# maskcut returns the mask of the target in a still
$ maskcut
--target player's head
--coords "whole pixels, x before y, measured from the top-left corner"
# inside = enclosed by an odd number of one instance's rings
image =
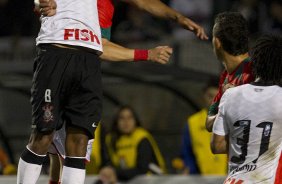
[[[262,82],[264,83],[282,86],[282,36],[266,35],[258,39],[251,53],[252,60],[254,61],[254,65],[253,68],[255,76]]]
[[[248,45],[248,34],[249,34],[247,21],[244,18],[240,13],[236,12],[225,12],[221,13],[216,16],[214,25],[213,30],[213,45],[214,51],[217,57],[221,62],[223,58],[223,56],[222,58],[224,52],[225,52],[231,55],[236,56],[241,55],[247,53],[249,48]]]

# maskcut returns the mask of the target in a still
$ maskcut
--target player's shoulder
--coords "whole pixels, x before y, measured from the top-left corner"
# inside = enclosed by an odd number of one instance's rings
[[[235,96],[237,96],[243,93],[244,93],[245,90],[250,88],[253,86],[250,84],[245,84],[238,86],[227,89],[224,94],[225,97],[232,98]]]
[[[254,62],[253,61],[250,57],[246,58],[242,63],[241,67],[242,67],[246,70],[251,69],[253,65]]]

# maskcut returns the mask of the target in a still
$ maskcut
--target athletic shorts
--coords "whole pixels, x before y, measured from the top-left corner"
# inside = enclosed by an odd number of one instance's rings
[[[97,54],[84,50],[80,50],[60,48],[49,44],[39,45],[37,49],[37,56],[34,65],[34,72],[31,93],[32,115],[32,127],[41,132],[46,132],[60,129],[65,122],[67,126],[73,126],[81,128],[87,132],[90,139],[94,138],[93,134],[101,118],[102,108],[102,95],[101,72],[99,58]]]
[[[65,150],[65,146],[66,134],[65,127],[64,125],[61,129],[56,131],[53,138],[53,141],[50,147],[49,148],[48,153],[57,155],[56,154],[60,155],[61,158],[65,159],[66,155]],[[88,142],[86,154],[85,159],[88,162],[90,162],[90,158],[92,150],[92,146],[93,146],[94,139],[90,139]]]

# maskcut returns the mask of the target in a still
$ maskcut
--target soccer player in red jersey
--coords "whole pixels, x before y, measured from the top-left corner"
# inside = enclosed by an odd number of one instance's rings
[[[214,26],[213,31],[213,45],[214,51],[219,61],[223,63],[225,69],[221,75],[219,85],[218,93],[209,109],[206,125],[207,130],[211,133],[216,116],[218,112],[218,108],[220,100],[223,94],[228,88],[237,86],[248,83],[254,81],[254,77],[252,73],[252,62],[249,57],[248,50],[248,27],[247,22],[240,13],[230,12],[224,12],[217,15]]]

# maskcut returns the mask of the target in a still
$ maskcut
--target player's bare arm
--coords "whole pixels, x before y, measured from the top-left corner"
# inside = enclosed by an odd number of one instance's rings
[[[36,0],[34,1],[35,5],[35,11],[43,15],[44,16],[52,16],[56,14],[56,10],[57,6],[56,2],[53,0]]]
[[[215,123],[216,115],[210,116],[208,114],[206,121],[206,128],[208,132],[212,132],[214,121]]]
[[[228,137],[226,136],[221,136],[214,133],[213,133],[212,137],[211,146],[211,150],[213,154],[227,154],[228,152]]]
[[[162,2],[159,0],[124,0],[122,1],[130,3],[136,6],[140,9],[146,11],[151,14],[160,18],[173,20],[174,21],[184,28],[195,33],[197,37],[198,37],[203,40],[207,40],[208,38],[203,28],[190,19],[181,14],[175,10],[166,5]]]
[[[165,19],[169,19],[174,21],[184,28],[193,32],[197,35],[196,36],[203,40],[207,40],[208,38],[203,28],[190,19],[181,14],[175,10],[166,5],[159,0],[124,0],[122,1],[130,3],[136,6],[140,9],[146,11],[151,14],[157,17],[159,17]],[[45,16],[53,16],[56,12],[56,4],[55,0],[37,0],[35,1],[40,1],[40,12]]]
[[[102,59],[114,62],[126,61],[130,62],[131,61],[135,61],[142,60],[156,62],[161,64],[165,64],[169,62],[170,57],[173,52],[172,48],[168,46],[161,46],[147,50],[142,50],[142,51],[135,49],[129,49],[114,43],[108,40],[103,38],[102,40],[103,46],[103,54],[100,56]],[[140,51],[141,55],[137,53]]]

